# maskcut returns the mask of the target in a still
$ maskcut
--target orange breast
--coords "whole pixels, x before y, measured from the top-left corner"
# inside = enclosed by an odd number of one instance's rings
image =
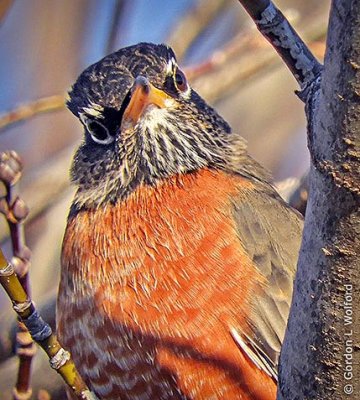
[[[59,334],[63,342],[71,351],[83,375],[102,399],[143,399],[147,398],[192,399],[235,399],[266,400],[275,399],[275,386],[271,379],[252,365],[239,350],[230,334],[230,328],[241,327],[246,330],[250,311],[248,302],[264,282],[245,253],[237,235],[232,215],[232,200],[241,201],[241,191],[252,191],[251,183],[239,177],[205,170],[198,173],[174,178],[156,188],[143,187],[134,192],[127,200],[114,206],[108,205],[95,211],[81,212],[69,222],[64,240],[62,260],[62,274],[58,302]]]

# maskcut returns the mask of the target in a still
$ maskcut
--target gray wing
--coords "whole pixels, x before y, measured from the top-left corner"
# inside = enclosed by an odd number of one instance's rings
[[[239,346],[256,365],[277,380],[277,366],[282,342],[284,337],[292,296],[293,283],[301,240],[303,224],[302,216],[285,203],[271,186],[267,184],[259,184],[259,190],[250,190],[244,197],[243,193],[238,202],[234,202],[234,216],[241,241],[246,250],[265,279],[267,284],[261,289],[261,293],[253,296],[248,331],[236,331],[231,332],[234,339]]]

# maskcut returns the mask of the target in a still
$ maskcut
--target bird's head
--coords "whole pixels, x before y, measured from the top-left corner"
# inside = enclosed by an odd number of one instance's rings
[[[184,74],[178,66],[174,52],[167,45],[140,44],[124,48],[104,58],[86,69],[72,87],[67,104],[70,110],[79,118],[85,129],[85,138],[75,156],[72,168],[72,180],[78,188],[76,200],[79,207],[94,207],[107,201],[114,202],[127,196],[139,185],[156,185],[159,181],[172,175],[187,173],[206,167],[221,167],[228,153],[227,141],[230,134],[229,125],[210,107],[201,98],[190,86]]]

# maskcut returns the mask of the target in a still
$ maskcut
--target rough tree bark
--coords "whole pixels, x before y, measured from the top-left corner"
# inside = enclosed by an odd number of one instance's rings
[[[360,108],[360,0],[333,0],[331,11],[325,63],[320,89],[307,106],[309,120],[308,133],[312,164],[309,179],[310,189],[305,221],[304,233],[295,283],[292,307],[280,361],[278,400],[310,399],[314,400],[360,398]]]

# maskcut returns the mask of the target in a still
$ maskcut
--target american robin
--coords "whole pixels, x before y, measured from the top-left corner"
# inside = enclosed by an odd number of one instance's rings
[[[173,51],[168,46],[141,43],[117,51],[89,67],[81,74],[69,93],[68,106],[84,125],[84,139],[73,160],[71,178],[77,189],[70,211],[62,251],[62,267],[58,301],[58,333],[63,346],[70,350],[81,375],[99,399],[197,399],[275,400],[278,358],[290,306],[293,279],[301,237],[302,219],[279,196],[269,181],[268,173],[248,154],[243,140],[190,86],[178,65]]]

